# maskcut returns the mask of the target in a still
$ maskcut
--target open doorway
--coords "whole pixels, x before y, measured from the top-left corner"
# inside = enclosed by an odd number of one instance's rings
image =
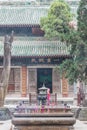
[[[43,86],[43,84],[48,88],[50,88],[50,92],[52,93],[52,69],[50,68],[38,68],[37,71],[37,92],[39,88]]]

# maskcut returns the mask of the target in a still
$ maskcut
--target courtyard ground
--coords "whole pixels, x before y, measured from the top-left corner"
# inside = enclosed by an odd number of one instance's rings
[[[0,121],[0,130],[10,130],[11,128],[11,124],[12,126],[11,121],[12,120],[7,120],[9,121]]]
[[[87,121],[83,122],[85,121],[82,121],[76,120],[76,122],[71,130],[87,130]],[[9,121],[6,121],[2,124],[4,125],[0,125],[0,130],[10,130],[11,126],[12,126],[11,121],[12,120],[7,120]],[[76,102],[72,105],[70,106],[72,107],[78,107]],[[9,95],[12,97],[15,97],[13,96]],[[71,102],[71,97],[70,100]],[[8,97],[9,99],[9,96]],[[11,105],[11,104],[10,103],[10,105]],[[13,105],[13,104],[12,103],[12,105]],[[1,124],[1,121],[0,123]]]
[[[87,121],[83,122],[85,121],[82,121],[76,120],[76,122],[74,126],[73,130],[87,130]]]

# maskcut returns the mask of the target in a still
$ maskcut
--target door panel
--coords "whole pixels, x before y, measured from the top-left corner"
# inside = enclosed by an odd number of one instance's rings
[[[50,92],[52,93],[52,69],[48,68],[38,68],[37,71],[37,91],[38,89],[38,88],[42,87],[42,86],[44,83],[46,87],[49,88],[50,88]]]

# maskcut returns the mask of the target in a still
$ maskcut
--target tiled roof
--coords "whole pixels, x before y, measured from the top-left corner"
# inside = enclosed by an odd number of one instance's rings
[[[21,40],[15,40],[12,45],[12,56],[30,56],[28,57],[37,56],[69,56],[69,48],[65,45],[67,44],[57,41],[37,41]],[[0,56],[3,56],[3,43],[4,42],[0,41]]]
[[[40,18],[47,15],[48,5],[47,7],[45,6],[42,7],[38,6],[32,7],[34,6],[29,7],[31,6],[21,6],[23,7],[19,6],[18,7],[12,6],[0,6],[0,26],[9,25],[31,25],[36,24],[34,25],[40,24]]]

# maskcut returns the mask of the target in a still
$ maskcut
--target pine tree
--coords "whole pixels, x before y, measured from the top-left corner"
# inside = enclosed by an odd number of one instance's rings
[[[82,74],[85,75],[85,80],[87,77],[87,71],[86,73],[87,67],[87,0],[81,0],[79,4],[78,11],[77,10],[78,18],[77,16],[78,24],[78,30],[77,30],[82,41],[82,43],[80,40],[80,43],[78,47],[79,52],[77,56],[78,59],[77,59],[79,63],[80,68],[81,66],[80,71],[84,73]]]
[[[79,4],[79,7],[77,12],[78,16],[77,18],[78,22],[78,30],[80,34],[80,36],[85,43],[87,43],[87,0],[81,0]]]
[[[71,51],[72,59],[64,61],[61,67],[62,67],[62,71],[64,68],[66,72],[66,77],[68,78],[71,83],[73,83],[73,82],[78,80],[87,82],[87,0],[81,0],[79,4],[78,11],[77,10],[78,18],[77,16],[78,25],[77,23],[78,28],[77,31],[71,31],[70,37],[69,38],[69,42],[71,46]]]

